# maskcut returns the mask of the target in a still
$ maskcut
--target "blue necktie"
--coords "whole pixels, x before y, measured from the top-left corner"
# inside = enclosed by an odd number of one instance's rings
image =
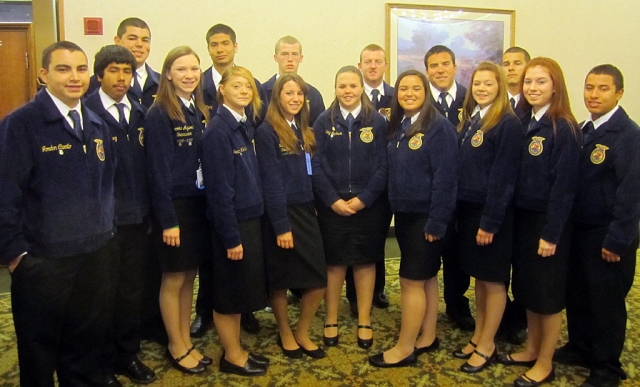
[[[134,83],[132,87],[133,90],[135,95],[139,98],[143,97],[142,96],[142,88],[139,82],[138,77],[136,72],[134,72],[133,79],[134,79]]]
[[[378,110],[379,94],[380,94],[379,90],[375,89],[374,88],[371,92],[372,99],[372,103],[375,109]]]
[[[530,132],[537,129],[540,126],[538,121],[536,119],[534,115],[531,120],[529,125],[528,132]]]
[[[439,96],[440,101],[440,105],[445,112],[446,112],[449,110],[449,106],[446,97],[449,94],[446,92],[441,92]]]
[[[408,130],[411,125],[411,119],[408,117],[406,117],[402,122],[401,126],[403,135],[404,134],[406,134]]]
[[[127,128],[127,122],[125,118],[125,113],[124,109],[125,105],[121,103],[114,104],[118,110],[119,114],[119,124],[122,129],[126,130]]]
[[[82,141],[83,139],[83,131],[80,116],[77,110],[70,110],[68,115],[72,118],[73,124],[73,128],[77,137]]]
[[[583,135],[583,144],[586,144],[590,136],[595,130],[595,128],[592,121],[588,121],[583,127],[582,129]]]
[[[351,129],[353,124],[354,118],[352,114],[350,113],[349,113],[346,119],[346,121],[348,126],[349,132]]]
[[[516,102],[514,97],[511,97],[510,99],[510,103],[513,110],[515,110]]]

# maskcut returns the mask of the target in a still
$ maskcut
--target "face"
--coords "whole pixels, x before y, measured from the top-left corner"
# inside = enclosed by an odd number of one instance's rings
[[[351,72],[346,72],[338,75],[336,81],[336,85],[335,92],[341,107],[348,111],[351,111],[357,107],[358,107],[361,101],[361,96],[363,91],[363,87],[359,75]]]
[[[224,102],[230,108],[239,114],[244,114],[244,108],[251,103],[253,96],[253,89],[250,81],[243,77],[235,75],[228,78],[226,82],[220,86],[220,91],[223,96]]]
[[[150,52],[150,43],[151,39],[149,30],[137,27],[127,26],[125,32],[121,38],[116,36],[114,39],[114,43],[124,47],[131,51],[135,57],[139,68],[144,64],[148,57]]]
[[[279,74],[292,73],[297,73],[299,65],[303,59],[300,48],[300,44],[292,44],[280,43],[278,53],[274,55],[274,59],[278,64],[278,68]]]
[[[474,76],[472,84],[472,94],[474,99],[481,109],[483,109],[495,101],[496,97],[498,96],[499,86],[496,75],[491,71],[477,71]]]
[[[192,92],[195,90],[200,80],[201,73],[200,64],[195,55],[185,55],[175,60],[172,65],[168,74],[166,75],[168,80],[171,81],[177,95],[190,101]]]
[[[547,68],[540,66],[535,66],[530,68],[529,68],[524,76],[523,90],[523,94],[528,102],[532,107],[534,112],[536,112],[541,108],[549,104],[555,90],[550,74]]]
[[[103,78],[97,77],[101,83],[101,87],[103,91],[117,102],[120,102],[127,92],[131,83],[134,71],[129,64],[110,63],[104,70],[104,74]]]
[[[432,85],[442,92],[446,91],[453,85],[457,68],[452,59],[450,54],[446,52],[431,55],[427,60],[427,75],[428,79]]]
[[[593,119],[595,120],[608,113],[617,105],[619,100],[623,97],[624,89],[617,90],[612,76],[605,74],[589,74],[585,82],[584,93],[584,98],[585,104]]]
[[[86,57],[84,53],[80,51],[76,51],[72,52],[64,49],[59,49],[51,53],[51,60],[47,69],[44,68],[40,69],[40,78],[47,84],[47,88],[52,95],[59,99],[70,108],[76,107],[80,99],[88,89],[90,76]]]
[[[301,110],[305,101],[305,97],[303,92],[300,87],[295,81],[289,81],[284,84],[282,89],[280,93],[280,105],[285,113],[285,118],[290,121],[293,121],[294,116]]]
[[[221,33],[212,35],[209,39],[208,52],[214,64],[219,67],[224,67],[232,65],[234,61],[235,54],[237,51],[237,43],[233,43],[230,36],[228,34]]]
[[[386,61],[384,51],[374,51],[364,50],[361,55],[361,60],[358,66],[363,75],[365,82],[372,87],[377,87],[382,82],[384,74],[388,68],[388,64]]]
[[[507,53],[503,55],[502,67],[506,75],[507,84],[510,86],[519,86],[520,81],[525,67],[526,66],[526,62],[524,54],[519,52],[512,53]]]
[[[409,75],[400,80],[397,92],[398,94],[398,101],[406,116],[411,117],[419,112],[425,102],[426,96],[426,91],[422,81],[418,76],[413,75]]]

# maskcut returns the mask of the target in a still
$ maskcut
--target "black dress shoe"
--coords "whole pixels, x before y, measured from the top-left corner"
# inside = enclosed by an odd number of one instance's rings
[[[350,312],[353,318],[358,318],[359,315],[357,302],[355,300],[354,302],[350,302]]]
[[[260,330],[260,326],[259,322],[253,313],[243,313],[241,316],[241,328],[246,332],[252,334],[257,334]]]
[[[534,387],[542,385],[546,383],[552,382],[555,378],[555,370],[553,367],[548,376],[543,379],[539,381],[534,380],[524,374],[520,376],[514,380],[514,387]]]
[[[249,359],[250,359],[255,363],[261,365],[268,366],[270,363],[270,359],[264,356],[255,353],[249,352]]]
[[[452,353],[455,358],[462,359],[468,359],[471,357],[472,353],[466,353],[461,350],[463,349],[458,349],[460,350],[457,350]],[[477,346],[474,342],[470,340],[469,343],[473,348],[476,348]]]
[[[103,382],[105,387],[122,387],[121,383],[113,373],[106,373],[105,377]]]
[[[422,354],[426,353],[433,352],[439,349],[440,345],[440,340],[436,337],[432,343],[431,345],[419,348],[415,348],[415,352],[416,356],[420,356]]]
[[[204,315],[197,314],[190,326],[190,336],[196,338],[203,337],[211,325],[212,321],[212,316],[205,317]]]
[[[481,371],[492,364],[495,360],[497,356],[497,348],[495,348],[491,356],[487,356],[481,353],[474,349],[474,353],[485,359],[484,363],[478,366],[474,366],[466,362],[460,367],[460,371],[467,373],[477,373]]]
[[[621,383],[621,379],[620,375],[604,369],[599,368],[595,368],[591,370],[591,371],[589,376],[582,385],[582,387],[618,387]]]
[[[139,360],[139,359],[136,355],[131,361],[123,363],[116,364],[115,372],[118,374],[123,375],[130,379],[132,382],[142,384],[147,384],[151,383],[156,380],[156,375],[154,371]]]
[[[520,345],[526,342],[528,334],[526,329],[512,328],[505,331],[505,339],[511,344],[516,345]]]
[[[376,355],[370,356],[368,359],[370,365],[381,368],[386,368],[403,367],[411,365],[417,363],[417,357],[414,351],[409,356],[395,363],[387,363],[384,359],[383,352]]]
[[[325,351],[321,348],[319,347],[316,349],[312,350],[308,350],[298,343],[299,346],[301,351],[308,356],[316,359],[320,359],[325,357],[326,355]]]
[[[464,331],[474,331],[475,329],[475,321],[473,317],[469,316],[464,316],[456,318],[453,321],[458,328]]]
[[[370,339],[363,339],[359,337],[358,332],[357,335],[357,344],[360,348],[367,349],[371,347],[373,343],[373,337]],[[372,327],[368,325],[357,325],[357,333],[359,329],[367,329],[372,330]]]
[[[213,363],[213,359],[203,354],[202,353],[203,358],[199,360],[200,363],[205,366],[209,366]],[[189,350],[190,352],[194,350],[195,350],[195,346],[192,346]]]
[[[557,362],[564,365],[577,366],[589,368],[589,362],[587,357],[585,353],[577,348],[570,343],[568,343],[554,351],[553,361]]]
[[[511,366],[515,365],[518,366],[525,366],[530,368],[534,366],[536,362],[536,360],[526,361],[520,361],[516,360],[511,357],[511,353],[506,355],[499,355],[497,358],[497,362],[504,365]]]
[[[238,366],[226,360],[223,355],[220,359],[219,368],[220,372],[231,373],[243,376],[258,376],[266,374],[267,368],[265,365],[261,365],[254,362],[250,359],[248,359],[244,366]]]
[[[295,359],[299,359],[303,357],[303,352],[300,347],[292,350],[286,349],[284,348],[280,337],[278,337],[277,342],[277,344],[281,349],[284,355],[287,357]],[[251,357],[251,353],[249,356]]]
[[[183,366],[178,363],[190,355],[191,349],[189,350],[183,355],[175,359],[167,347],[165,354],[172,364],[172,367],[184,373],[189,374],[198,374],[203,372],[206,370],[206,366],[199,362],[196,366],[190,368]]]
[[[328,337],[323,334],[323,341],[326,346],[329,347],[337,346],[338,344],[339,334],[336,334],[338,335],[332,337]],[[338,327],[338,324],[324,324],[324,328],[327,328]]]
[[[375,292],[373,298],[373,305],[381,309],[385,309],[389,307],[389,300],[384,291],[379,291],[381,292]]]

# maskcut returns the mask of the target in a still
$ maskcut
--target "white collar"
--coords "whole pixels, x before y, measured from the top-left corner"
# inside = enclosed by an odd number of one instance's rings
[[[480,114],[480,116],[481,120],[485,116],[492,104],[489,104],[489,105],[482,109],[481,109],[479,105],[476,105],[471,116],[475,116],[475,114],[479,112]]]
[[[360,103],[357,107],[350,112],[345,109],[341,106],[340,107],[340,111],[344,119],[346,120],[348,115],[351,114],[355,118],[358,116],[361,110],[361,105]]]
[[[457,94],[457,82],[454,81],[453,85],[445,92],[451,97],[452,102],[453,100],[454,102]],[[433,98],[437,101],[441,92],[440,90],[439,90],[429,82],[430,89],[432,94]]]
[[[243,114],[241,115],[239,114],[235,111],[225,104],[223,104],[224,107],[228,109],[236,120],[236,121],[241,122],[245,122],[247,119],[246,115],[243,109]]]
[[[106,111],[110,107],[111,107],[115,104],[121,103],[125,105],[130,111],[131,109],[131,104],[129,100],[126,95],[125,93],[125,95],[120,102],[115,101],[115,100],[104,92],[102,88],[101,89],[100,87],[98,92],[102,103]]]
[[[545,114],[548,110],[550,106],[550,104],[547,104],[536,113],[534,114],[532,109],[532,117],[536,119],[536,121],[540,121],[541,119]]]
[[[420,112],[418,112],[413,116],[411,118],[411,124],[415,123],[415,122],[419,116],[420,114]],[[405,115],[404,114],[403,119],[401,122],[408,117]]]
[[[612,110],[595,120],[592,119],[591,115],[589,115],[589,119],[586,121],[592,121],[594,126],[594,129],[596,129],[600,126],[606,123],[619,108],[619,105],[616,105]]]
[[[365,82],[364,86],[364,90],[367,96],[371,96],[371,92],[375,89],[379,91],[379,95],[381,96],[385,95],[384,92],[384,82],[381,82],[378,86],[374,88],[370,86]]]

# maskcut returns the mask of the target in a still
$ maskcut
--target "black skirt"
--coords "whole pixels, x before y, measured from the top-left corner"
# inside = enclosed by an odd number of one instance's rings
[[[162,229],[154,220],[152,240],[160,261],[163,272],[183,272],[197,269],[201,263],[211,258],[210,230],[208,221],[205,214],[206,210],[206,199],[205,196],[173,199],[173,205],[178,218],[180,230],[180,247],[170,246],[163,242]]]
[[[510,278],[510,272],[513,238],[513,207],[508,207],[499,230],[494,234],[492,243],[485,246],[479,246],[476,241],[476,237],[485,205],[469,202],[459,201],[457,215],[459,254],[461,267],[464,272],[476,279],[488,282],[507,282]]]
[[[214,231],[212,236],[213,244],[213,262],[212,266],[213,276],[213,309],[217,312],[223,314],[236,314],[247,313],[263,309],[267,306],[265,268],[263,250],[262,222],[260,217],[237,223],[243,248],[243,257],[240,261],[227,258],[227,250],[218,234]]]
[[[539,243],[540,237],[546,224],[546,213],[528,210],[516,207],[514,219],[514,245],[512,290],[515,298],[529,310],[539,314],[553,314],[561,312],[565,307],[565,297],[568,268],[570,241],[570,226],[566,226],[556,247],[555,255],[548,257],[543,257],[538,254]]]
[[[396,213],[394,220],[396,238],[401,252],[401,259],[399,273],[400,277],[415,280],[427,280],[436,276],[440,268],[441,258],[444,247],[444,239],[432,242],[426,241],[424,233],[424,228],[428,220],[428,215],[415,213]]]
[[[270,290],[321,288],[327,287],[327,271],[321,235],[315,210],[312,202],[287,206],[287,214],[292,230],[294,245],[294,249],[284,249],[277,246],[276,235],[267,217],[265,217],[265,260],[268,288]]]
[[[330,208],[318,203],[318,219],[323,241],[327,265],[351,266],[374,263],[384,259],[384,249],[389,222],[389,206],[386,195],[382,195],[373,205],[350,216],[340,216]],[[342,197],[346,201],[352,197]]]

